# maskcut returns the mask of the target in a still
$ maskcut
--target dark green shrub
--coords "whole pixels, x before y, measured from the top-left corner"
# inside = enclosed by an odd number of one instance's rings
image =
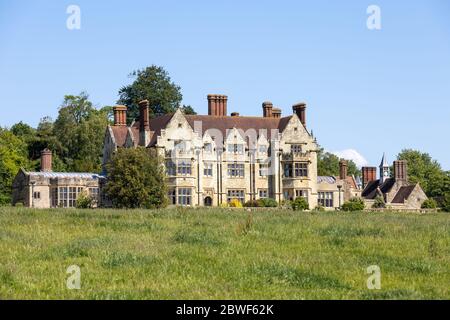
[[[309,209],[309,205],[307,201],[304,197],[297,197],[292,203],[292,209],[296,211],[310,210]]]
[[[422,203],[422,204],[421,208],[424,209],[433,209],[437,208],[437,204],[436,200],[435,200],[431,198],[430,198],[426,200]]]
[[[448,212],[450,212],[450,193],[446,193],[444,197],[443,204],[442,202],[442,207],[441,207],[443,211]]]
[[[325,210],[325,208],[323,206],[319,205],[317,206],[316,206],[314,210],[320,212],[326,211]]]
[[[260,201],[254,200],[248,200],[244,205],[244,207],[251,208],[260,207],[261,205],[260,206]]]
[[[343,204],[342,206],[342,210],[345,211],[360,211],[364,210],[365,206],[364,201],[360,198],[353,198]]]
[[[386,208],[386,205],[383,197],[379,196],[377,196],[374,201],[373,206],[372,204],[372,208],[376,208],[379,209]]]
[[[277,201],[275,199],[269,198],[258,199],[259,205],[261,207],[277,207],[278,205]]]

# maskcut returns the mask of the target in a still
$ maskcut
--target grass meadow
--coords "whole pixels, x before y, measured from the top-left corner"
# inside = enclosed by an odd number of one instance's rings
[[[409,213],[313,213],[273,210],[250,212],[225,209],[181,209],[121,211],[117,210],[39,210],[6,207],[0,209],[0,299],[450,299],[450,215],[442,213],[425,214]],[[66,287],[67,267],[77,264],[81,269],[81,290],[70,290]],[[367,267],[371,265],[378,265],[381,270],[381,290],[367,290]]]

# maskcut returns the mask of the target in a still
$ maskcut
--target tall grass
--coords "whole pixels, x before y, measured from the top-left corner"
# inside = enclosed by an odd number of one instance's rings
[[[0,299],[265,299],[450,299],[450,215],[438,213],[423,215],[412,213],[338,213],[320,212],[314,214],[280,210],[250,212],[225,209],[184,209],[118,211],[112,210],[35,210],[23,208],[0,208]],[[382,290],[368,290],[366,268],[371,265],[377,265],[381,268]],[[66,289],[67,269],[71,264],[81,267],[81,290]]]

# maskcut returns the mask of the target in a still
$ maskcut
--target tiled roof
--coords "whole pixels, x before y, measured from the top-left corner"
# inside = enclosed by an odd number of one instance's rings
[[[56,178],[72,178],[93,179],[97,179],[104,178],[104,176],[98,174],[92,173],[76,173],[72,172],[68,173],[56,172],[26,172],[26,174],[32,177],[36,177],[51,178],[51,179]]]
[[[379,185],[380,180],[376,180],[368,182],[362,193],[362,197],[368,197],[374,193]]]
[[[125,145],[126,139],[128,132],[128,128],[125,126],[111,126],[111,127],[117,146],[122,147]]]
[[[411,194],[416,186],[417,185],[408,185],[410,186],[405,186],[401,187],[397,193],[392,201],[392,203],[404,203],[404,202]]]
[[[227,130],[234,128],[245,130],[254,129],[259,134],[260,129],[261,130],[267,129],[268,139],[271,135],[271,130],[278,129],[280,133],[283,131],[291,118],[291,116],[280,118],[251,117],[241,116],[237,116],[233,117],[229,116],[220,116],[198,115],[184,115],[193,129],[196,121],[202,122],[202,135],[209,129],[219,129],[225,138]]]
[[[268,139],[271,137],[271,130],[276,129],[281,132],[285,129],[292,116],[280,118],[251,117],[241,116],[220,116],[198,115],[185,115],[185,117],[191,127],[194,129],[195,122],[198,121],[202,123],[202,135],[209,129],[219,129],[225,138],[227,130],[234,128],[245,130],[254,129],[259,134],[261,130],[267,130]],[[152,132],[151,136],[150,145],[155,145],[157,138],[161,134],[161,130],[165,128],[172,118],[175,113],[171,113],[154,118],[149,121],[150,128]],[[125,145],[128,129],[127,127],[111,126],[117,145],[121,147]],[[135,144],[139,144],[139,131],[140,121],[135,121],[130,128],[135,140]]]

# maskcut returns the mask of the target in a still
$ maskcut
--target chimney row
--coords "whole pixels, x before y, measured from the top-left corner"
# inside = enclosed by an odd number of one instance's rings
[[[122,105],[118,105],[114,107],[113,106],[114,118],[114,126],[126,126],[127,124],[127,107]]]
[[[293,108],[293,112],[298,116],[302,124],[306,127],[306,104],[307,103],[301,102],[296,104],[291,108]]]
[[[227,116],[227,104],[228,96],[224,95],[211,94],[207,96],[208,102],[208,115],[213,116]]]

